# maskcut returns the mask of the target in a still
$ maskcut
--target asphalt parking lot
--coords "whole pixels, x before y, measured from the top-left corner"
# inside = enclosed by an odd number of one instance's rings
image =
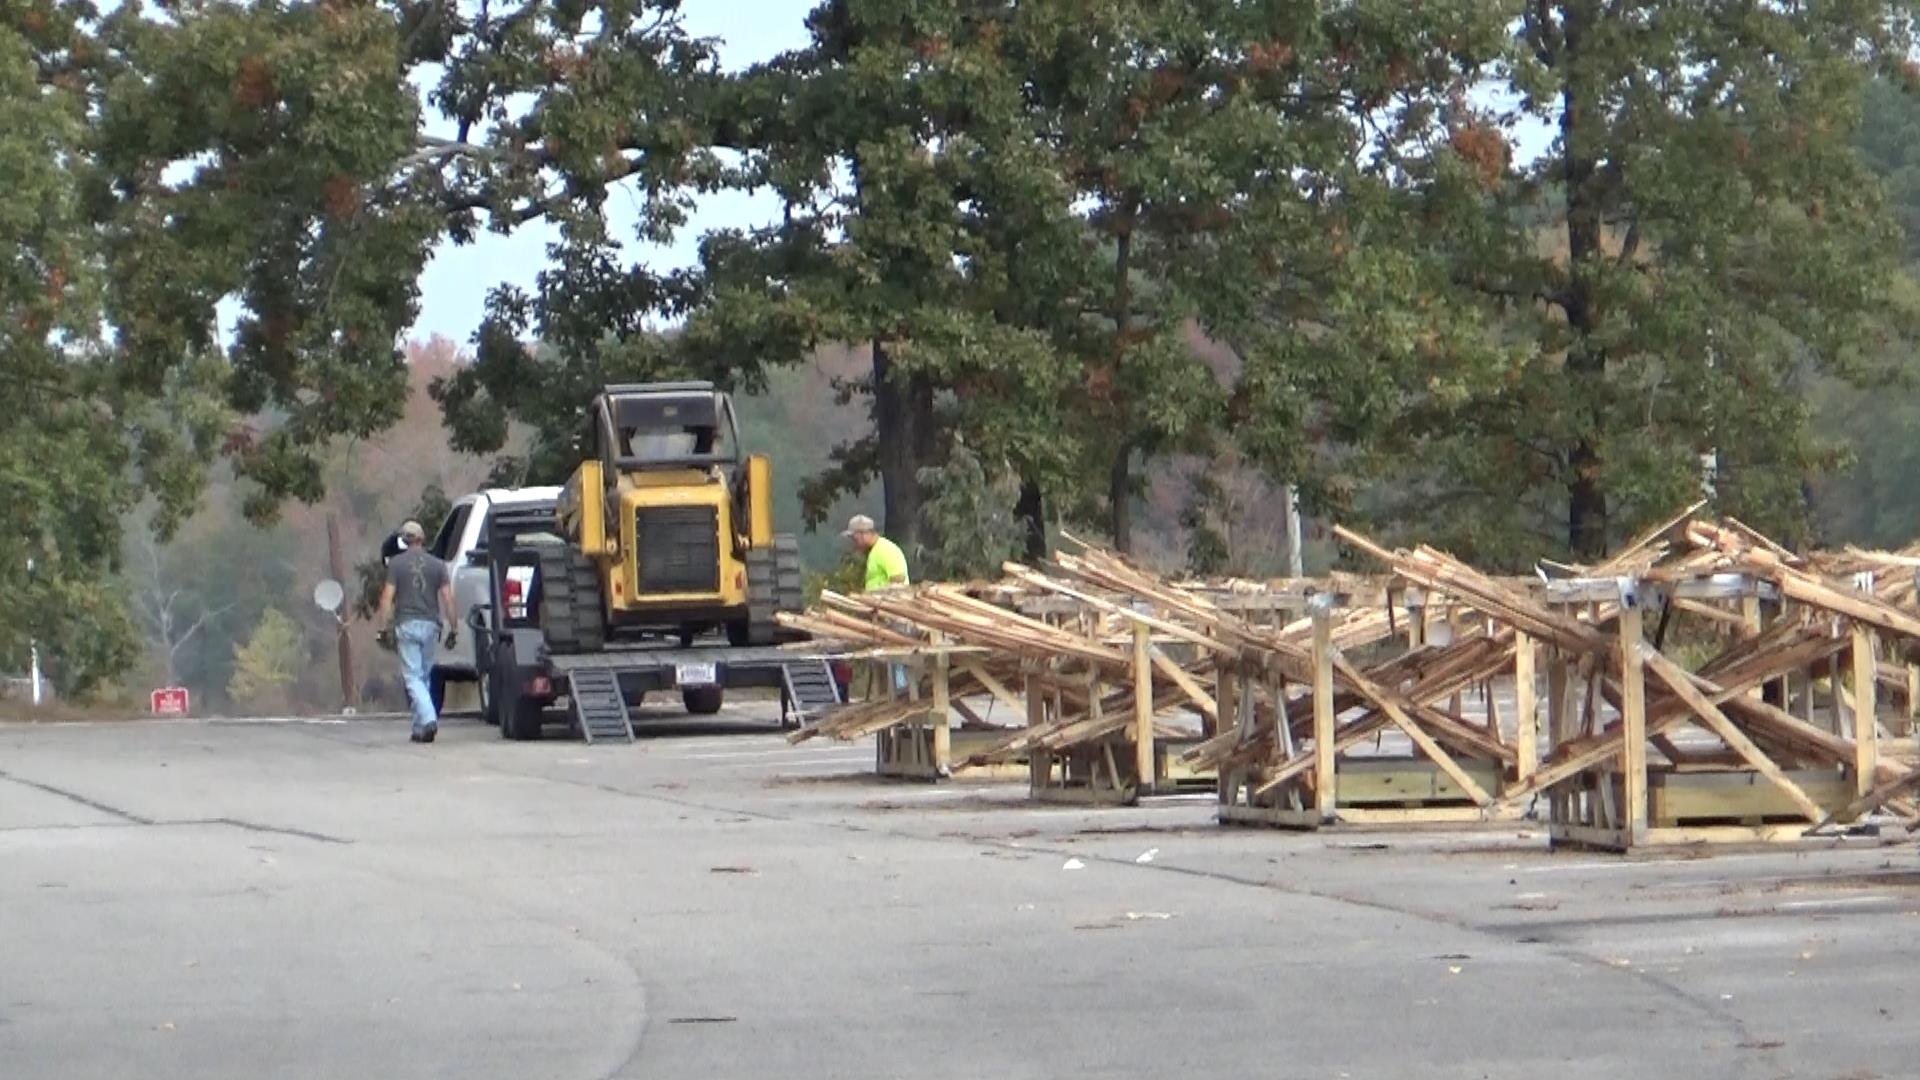
[[[1911,843],[1860,841],[1692,858],[1638,859],[1551,852],[1531,828],[1295,834],[1216,827],[1204,798],[1104,811],[1033,807],[1012,784],[888,785],[871,779],[871,745],[786,745],[765,706],[750,706],[706,725],[671,719],[631,746],[504,742],[479,722],[450,720],[433,746],[410,746],[403,721],[0,725],[0,1077],[783,1077],[1323,1077],[1330,1078],[1905,1077],[1920,1075],[1912,992],[1920,983],[1920,862]]]

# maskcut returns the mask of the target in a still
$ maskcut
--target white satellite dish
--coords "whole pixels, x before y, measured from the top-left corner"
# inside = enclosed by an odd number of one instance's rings
[[[322,610],[331,613],[339,612],[345,598],[344,587],[337,581],[329,578],[320,580],[314,587],[312,595],[314,603]]]

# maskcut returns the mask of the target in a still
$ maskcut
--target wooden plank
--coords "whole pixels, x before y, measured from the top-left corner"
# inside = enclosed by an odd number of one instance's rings
[[[1621,667],[1622,752],[1621,756],[1623,815],[1619,822],[1635,841],[1643,838],[1648,827],[1647,766],[1648,735],[1644,683],[1644,664],[1643,609],[1639,603],[1622,606],[1618,621]]]
[[[1236,695],[1239,676],[1236,666],[1222,664],[1216,668],[1217,692],[1216,696],[1218,712],[1215,717],[1215,727],[1208,734],[1222,735],[1235,730],[1239,714]],[[1243,741],[1250,732],[1242,731],[1237,733]]]
[[[1135,763],[1138,789],[1143,793],[1151,790],[1155,776],[1155,746],[1153,722],[1154,712],[1150,632],[1147,623],[1135,622],[1132,628],[1132,645]]]
[[[1011,576],[1039,588],[1050,590],[1077,600],[1095,609],[1125,618],[1206,649],[1232,653],[1232,648],[1205,634],[1177,623],[1150,615],[1079,590],[1016,563],[1008,562],[1002,568]]]
[[[1498,810],[1476,807],[1448,806],[1422,807],[1365,807],[1341,806],[1337,817],[1341,823],[1357,825],[1382,825],[1468,824],[1494,820],[1516,820],[1522,815],[1518,809]]]
[[[1184,692],[1197,710],[1217,728],[1220,712],[1219,704],[1213,696],[1208,694],[1198,679],[1157,649],[1150,647],[1153,667],[1170,680]]]
[[[1395,756],[1352,758],[1341,763],[1338,794],[1341,814],[1351,807],[1384,804],[1397,805],[1468,801],[1469,795],[1431,761]],[[1485,788],[1497,787],[1501,779],[1500,767],[1490,762],[1462,763]]]
[[[1837,613],[1895,635],[1908,638],[1920,638],[1920,619],[1873,598],[1833,588],[1808,575],[1776,563],[1769,568],[1786,598]]]
[[[1523,781],[1536,771],[1538,764],[1538,717],[1534,643],[1531,637],[1523,633],[1516,633],[1514,645],[1514,673],[1516,704],[1516,778]]]
[[[1855,774],[1858,793],[1865,796],[1873,790],[1875,769],[1879,755],[1877,707],[1877,644],[1871,627],[1855,622],[1851,628],[1853,674]]]
[[[1336,771],[1334,690],[1333,675],[1335,658],[1331,638],[1331,614],[1325,607],[1317,607],[1313,612],[1312,663],[1313,677],[1312,684],[1314,739],[1314,790],[1315,810],[1322,820],[1332,820],[1336,804]]]
[[[1804,811],[1780,788],[1737,761],[1735,771],[1657,772],[1650,777],[1650,821],[1653,828],[1674,827],[1722,821],[1758,824],[1763,820],[1804,818]],[[1840,771],[1828,768],[1789,770],[1788,777],[1824,811],[1843,806],[1853,797],[1852,779]]]
[[[1824,815],[1824,808],[1815,801],[1768,756],[1716,705],[1696,686],[1689,674],[1643,641],[1639,650],[1644,667],[1687,705],[1698,718],[1751,766],[1790,799],[1806,816],[1809,822],[1818,822]]]
[[[931,714],[932,722],[931,766],[936,775],[948,778],[952,773],[950,656],[942,653],[932,658]],[[944,636],[936,630],[931,637],[932,644],[939,645],[944,643]]]
[[[1034,675],[1028,674],[1025,683],[1025,694],[1028,731],[1043,729],[1047,724],[1047,700],[1042,689]],[[1029,753],[1029,774],[1030,796],[1036,796],[1049,784],[1051,771],[1051,757],[1043,748],[1033,748]]]

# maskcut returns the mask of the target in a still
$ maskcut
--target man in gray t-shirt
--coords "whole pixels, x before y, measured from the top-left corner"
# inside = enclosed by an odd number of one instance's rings
[[[381,593],[376,621],[394,640],[413,713],[412,742],[432,743],[437,730],[437,717],[428,678],[444,619],[447,646],[451,648],[457,639],[450,571],[445,564],[425,549],[425,531],[418,522],[406,521],[399,533],[407,548],[387,563],[387,579]]]

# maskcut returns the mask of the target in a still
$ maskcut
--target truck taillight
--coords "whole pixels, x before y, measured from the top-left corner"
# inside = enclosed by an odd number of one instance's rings
[[[509,618],[520,618],[525,616],[524,595],[524,586],[519,580],[510,579],[505,582],[503,593]]]

